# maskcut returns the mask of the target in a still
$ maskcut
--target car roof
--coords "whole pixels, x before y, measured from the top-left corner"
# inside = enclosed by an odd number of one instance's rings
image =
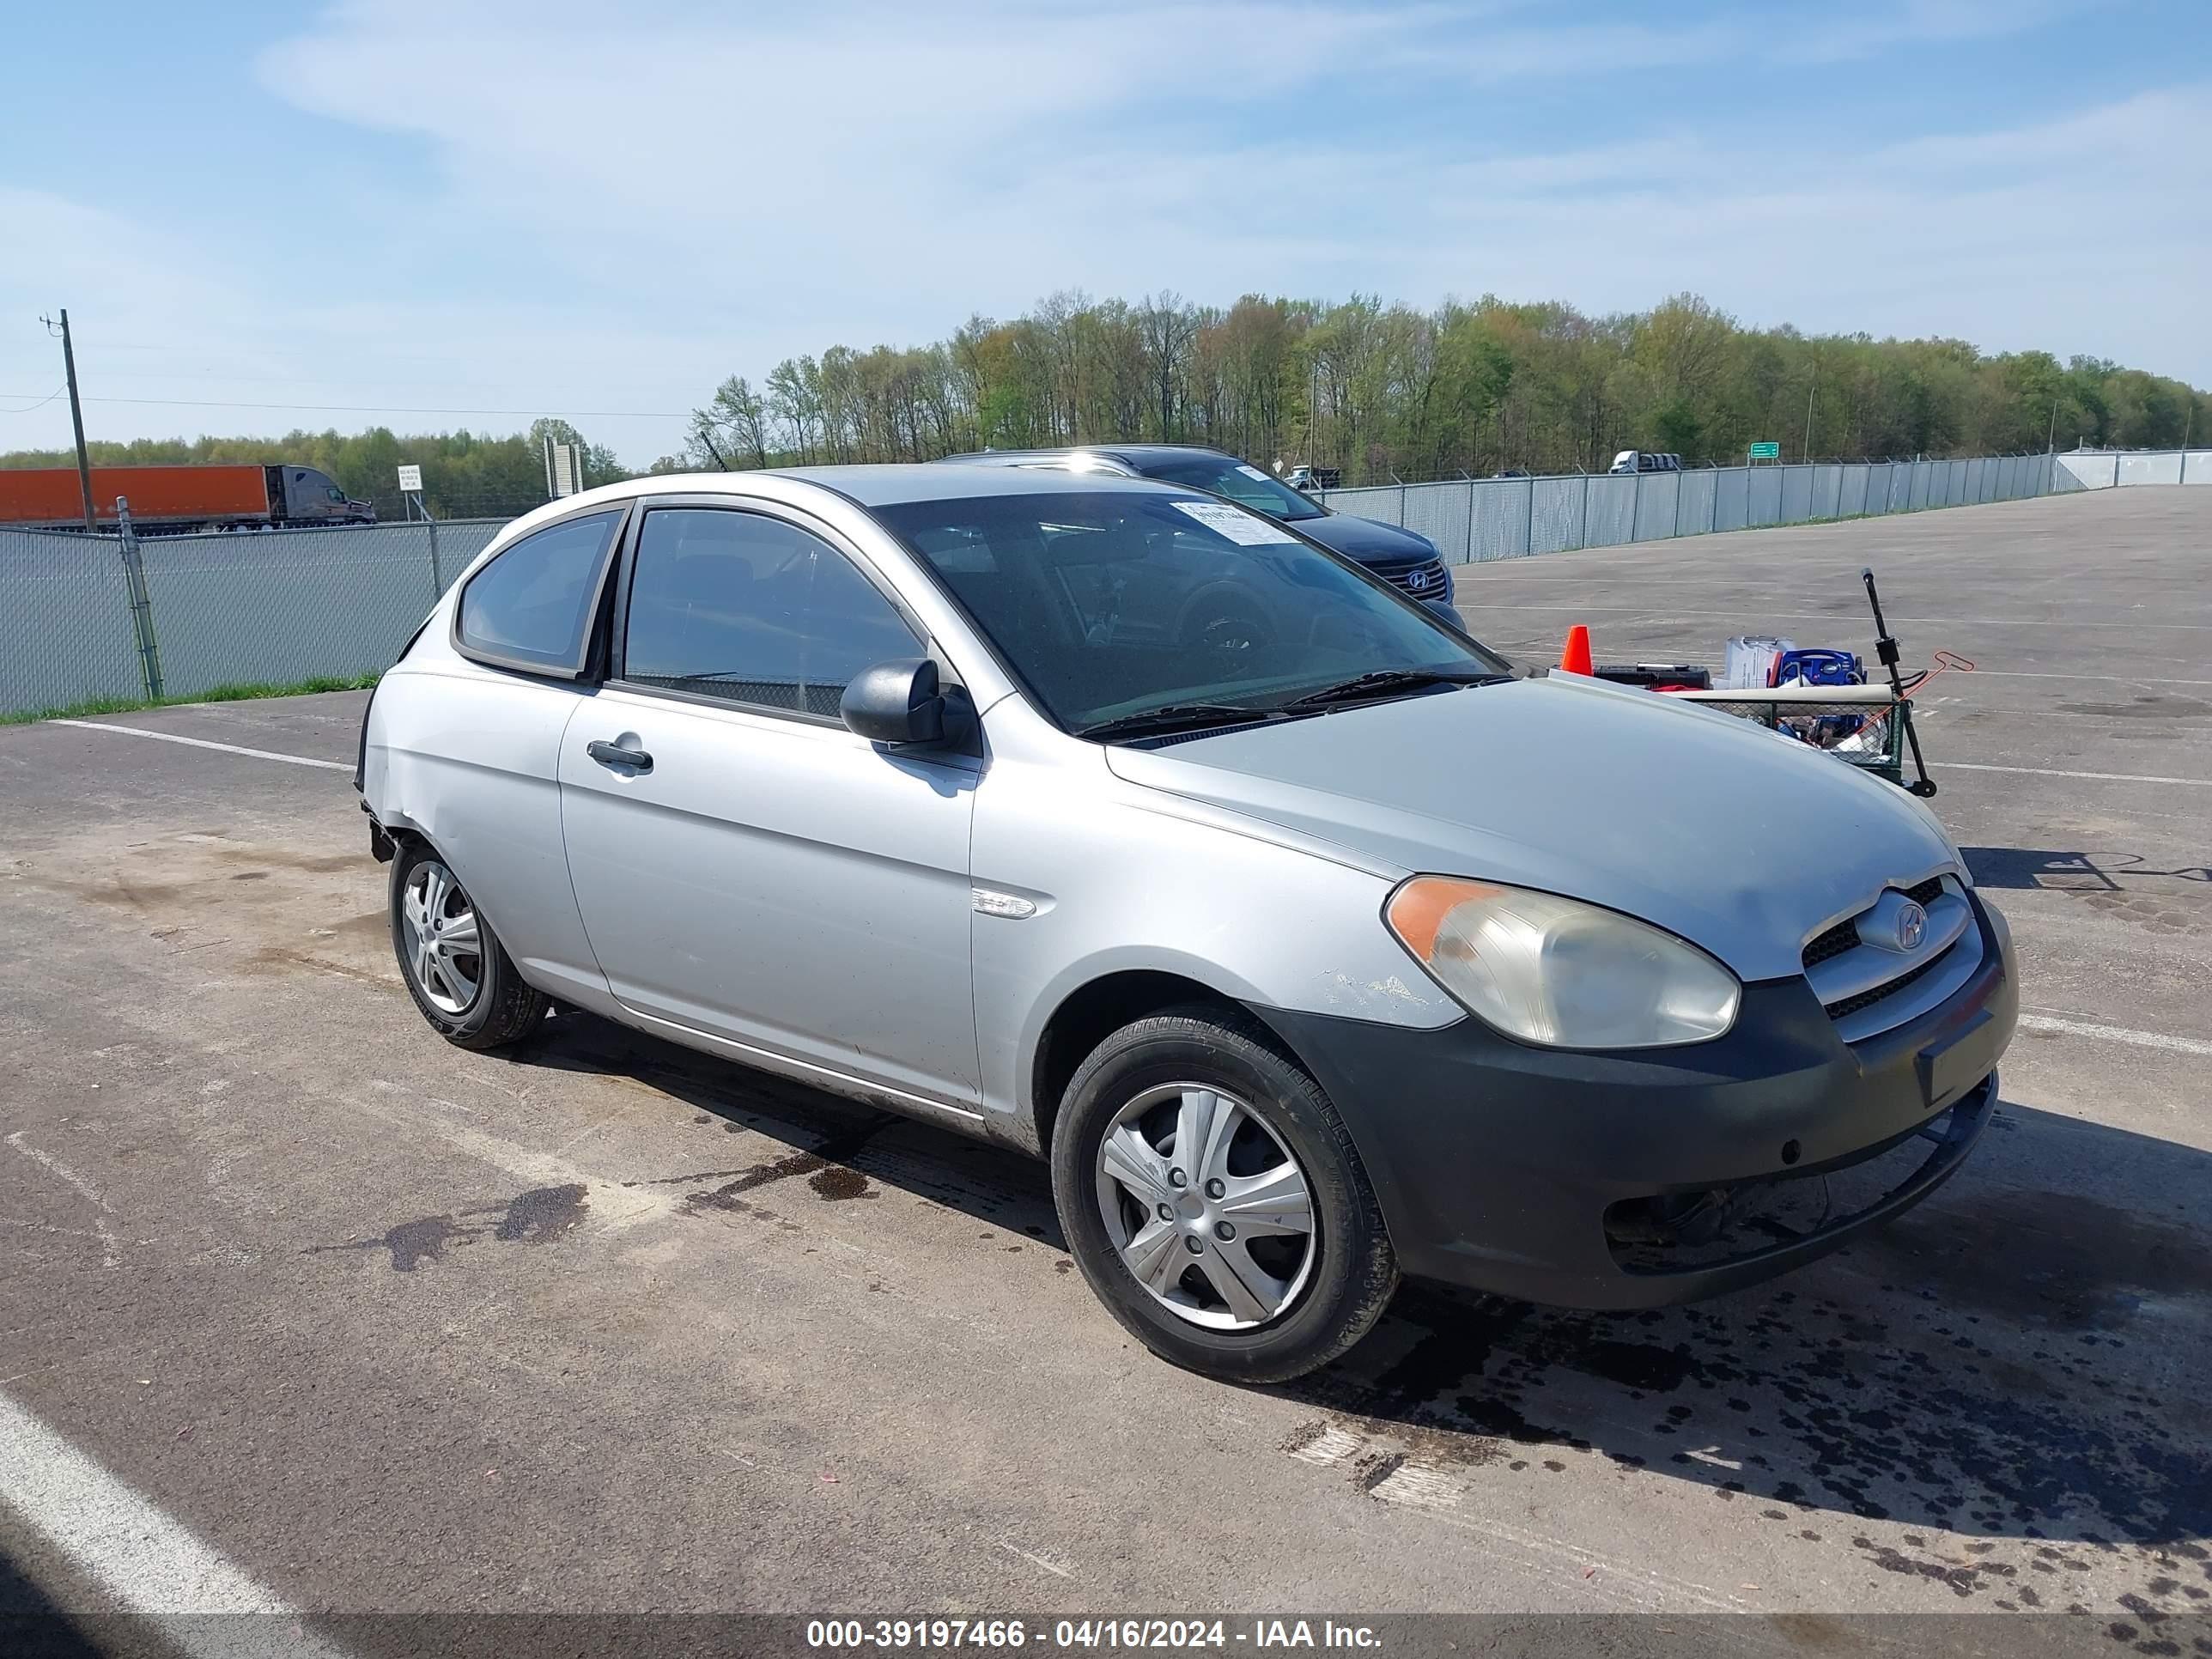
[[[1158,443],[1096,443],[1025,449],[986,451],[946,457],[942,464],[1002,467],[1017,466],[1026,462],[1094,454],[1134,463],[1148,459],[1195,458],[1236,460],[1230,453],[1209,446]]]
[[[669,494],[747,493],[747,480],[778,478],[830,489],[866,509],[922,501],[1006,495],[1091,493],[1104,490],[1152,494],[1176,488],[1154,481],[1104,474],[988,466],[914,463],[811,466],[691,474],[655,474],[607,488],[609,496],[646,496]]]

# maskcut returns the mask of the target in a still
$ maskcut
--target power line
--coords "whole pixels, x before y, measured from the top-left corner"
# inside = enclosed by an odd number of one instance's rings
[[[646,418],[691,420],[693,411],[574,410],[550,410],[544,407],[514,409],[480,409],[427,406],[352,405],[93,397],[83,400],[107,404],[154,406],[376,414],[411,414],[533,417],[551,414],[574,418]],[[0,393],[3,396],[31,396],[27,393]]]
[[[1,414],[21,414],[27,413],[53,401],[63,394],[67,388],[65,383],[46,396],[21,408],[0,410]]]

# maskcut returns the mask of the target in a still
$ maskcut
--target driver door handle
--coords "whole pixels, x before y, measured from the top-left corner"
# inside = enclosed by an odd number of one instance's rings
[[[653,758],[649,753],[640,749],[625,748],[612,743],[593,739],[586,744],[586,753],[592,759],[605,766],[627,768],[641,774],[650,772],[653,767]]]

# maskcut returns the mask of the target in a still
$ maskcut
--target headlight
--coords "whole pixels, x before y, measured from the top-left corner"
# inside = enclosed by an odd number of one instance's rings
[[[1575,1048],[1633,1048],[1691,1043],[1718,1036],[1732,1027],[1741,991],[1735,976],[1703,951],[1670,933],[1607,909],[1548,894],[1472,880],[1424,875],[1404,883],[1386,906],[1386,921],[1401,942],[1454,998],[1502,1031],[1528,1042]]]

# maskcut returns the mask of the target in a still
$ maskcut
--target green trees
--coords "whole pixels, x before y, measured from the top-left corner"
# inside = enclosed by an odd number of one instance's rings
[[[1691,459],[1738,460],[1753,441],[1778,441],[1785,455],[1850,458],[2007,453],[2071,447],[2161,447],[2212,443],[2212,398],[2178,381],[2100,360],[2029,351],[1985,356],[1966,342],[1747,329],[1694,294],[1675,294],[1645,312],[1593,318],[1560,302],[1450,301],[1425,311],[1358,293],[1340,302],[1249,294],[1221,309],[1163,291],[1133,302],[1063,290],[1011,320],[974,315],[943,341],[916,347],[830,348],[779,362],[758,383],[732,374],[694,414],[682,450],[653,461],[653,471],[931,459],[961,451],[1119,440],[1206,442],[1256,460],[1337,466],[1348,483],[1494,472],[1600,471],[1624,447],[1674,451]],[[298,461],[319,466],[389,518],[401,514],[393,468],[403,460],[422,465],[428,504],[439,516],[510,515],[544,501],[544,438],[582,445],[589,484],[625,476],[613,453],[550,417],[519,436],[292,431],[279,438],[94,443],[94,461]],[[0,465],[72,465],[68,452],[17,452]]]
[[[1790,456],[1903,456],[2041,449],[2047,441],[2168,447],[2211,431],[2212,401],[2177,381],[2080,358],[2063,368],[2047,352],[1984,356],[1968,343],[1747,329],[1696,295],[1674,295],[1647,312],[1594,319],[1561,303],[1449,302],[1424,312],[1360,294],[1338,303],[1247,294],[1225,309],[1194,304],[1165,291],[1133,303],[1061,291],[1011,321],[975,316],[940,344],[790,359],[771,372],[759,443],[731,445],[730,382],[701,413],[731,464],[927,459],[958,450],[1119,440],[1207,442],[1251,458],[1336,465],[1349,483],[1493,471],[1601,470],[1620,448],[1644,447],[1723,461],[1741,459],[1751,441],[1778,440]]]

